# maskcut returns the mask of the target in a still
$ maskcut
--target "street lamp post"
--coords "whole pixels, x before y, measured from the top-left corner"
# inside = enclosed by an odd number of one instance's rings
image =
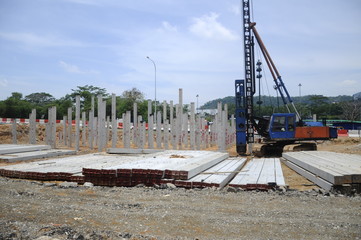
[[[155,95],[154,108],[155,106],[154,119],[156,120],[157,111],[156,104],[156,100],[157,102],[156,97],[156,65],[154,61],[148,56],[146,58],[148,59],[153,63],[155,71]]]
[[[301,88],[302,84],[301,83],[297,86],[299,86],[299,96],[301,99]]]

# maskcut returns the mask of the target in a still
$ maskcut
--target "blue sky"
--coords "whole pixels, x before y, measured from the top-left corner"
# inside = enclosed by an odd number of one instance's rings
[[[156,62],[157,69],[157,99],[178,102],[178,89],[183,88],[185,103],[195,102],[198,93],[200,105],[210,100],[234,95],[234,80],[243,78],[242,17],[240,11],[241,0],[47,0],[0,0],[0,100],[6,99],[13,92],[21,92],[24,96],[36,92],[47,92],[58,98],[62,97],[78,86],[91,85],[105,88],[110,93],[120,94],[124,91],[135,87],[142,91],[147,99],[154,99],[154,66],[146,57],[147,55]],[[340,1],[334,0],[253,0],[253,16],[259,31],[284,80],[291,95],[299,96],[298,83],[302,83],[301,95],[320,94],[327,96],[350,95],[361,91],[361,1],[357,0]],[[262,94],[268,95],[267,86],[271,95],[275,95],[271,77],[266,71]]]

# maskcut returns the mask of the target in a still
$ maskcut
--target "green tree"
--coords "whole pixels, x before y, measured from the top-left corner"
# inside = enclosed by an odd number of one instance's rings
[[[91,110],[91,97],[94,96],[96,101],[96,99],[97,95],[101,95],[104,97],[108,97],[109,95],[104,88],[97,87],[90,85],[87,85],[83,86],[77,86],[77,89],[71,89],[72,93],[65,96],[65,99],[71,99],[74,104],[75,102],[76,96],[79,95],[80,97],[80,104],[84,111],[88,111]]]
[[[55,99],[51,94],[43,92],[39,92],[37,93],[33,93],[26,96],[25,95],[25,100],[33,104],[43,106],[52,102],[56,100]]]
[[[361,120],[361,100],[356,100],[358,101],[352,101],[339,103],[343,111],[343,117],[344,119],[352,121]]]
[[[32,104],[22,99],[22,94],[18,92],[13,92],[11,97],[10,97],[5,100],[4,101],[5,109],[1,111],[4,113],[4,117],[13,118],[27,118],[32,108]]]

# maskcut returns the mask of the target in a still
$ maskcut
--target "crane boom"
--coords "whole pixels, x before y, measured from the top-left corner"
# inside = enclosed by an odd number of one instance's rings
[[[300,119],[301,119],[300,115],[297,110],[291,97],[288,92],[282,79],[270,55],[261,38],[255,26],[257,24],[253,22],[249,24],[249,25],[256,39],[270,71],[276,85],[276,88],[279,92],[281,96],[282,100],[288,111],[289,112],[291,112],[288,106],[289,102],[292,105],[295,112],[299,120]]]

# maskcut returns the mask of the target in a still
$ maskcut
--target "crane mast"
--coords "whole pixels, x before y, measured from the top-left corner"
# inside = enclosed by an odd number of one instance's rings
[[[244,35],[243,36],[244,46],[245,80],[245,92],[246,124],[246,137],[247,143],[254,143],[254,134],[253,111],[253,96],[255,92],[255,88],[254,53],[254,39],[251,32],[250,7],[250,0],[243,0],[243,31]]]

